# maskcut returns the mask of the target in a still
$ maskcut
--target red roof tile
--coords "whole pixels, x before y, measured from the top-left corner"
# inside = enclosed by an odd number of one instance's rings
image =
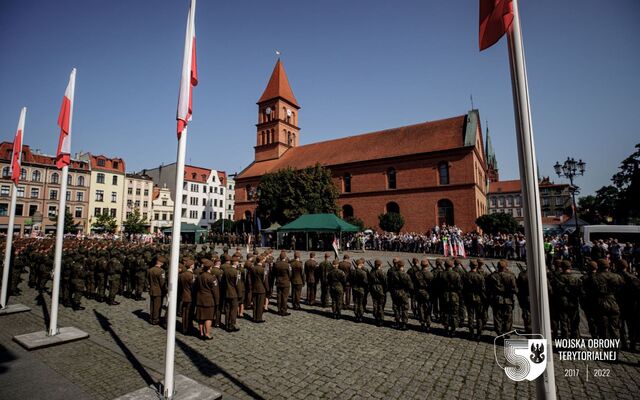
[[[23,157],[22,162],[26,164],[39,164],[49,166],[55,166],[56,162],[56,157],[39,154],[36,154],[32,152],[29,145],[23,145]],[[9,142],[2,142],[0,145],[0,160],[8,162],[12,159],[11,158],[13,143]],[[88,164],[85,162],[76,160],[72,160],[70,168],[75,169],[88,170]]]
[[[508,193],[521,192],[521,180],[508,180],[506,181],[501,181],[491,182],[489,185],[489,194],[500,193]]]
[[[299,108],[297,101],[290,87],[286,73],[283,66],[282,62],[278,59],[266,88],[258,102],[259,103],[279,97],[284,99],[293,105]]]
[[[266,173],[290,167],[299,169],[314,165],[318,162],[325,166],[337,165],[379,159],[440,151],[464,147],[464,140],[466,115],[456,117],[369,133],[295,147],[290,148],[278,159],[254,162],[238,175],[237,179],[260,176]]]
[[[103,155],[90,155],[91,165],[92,170],[96,170],[108,172],[112,172],[125,173],[125,162],[120,158],[110,158]],[[99,160],[104,161],[104,165],[99,165]]]
[[[184,179],[187,181],[201,183],[206,183],[210,174],[211,174],[211,170],[209,169],[198,167],[187,165],[185,165]]]

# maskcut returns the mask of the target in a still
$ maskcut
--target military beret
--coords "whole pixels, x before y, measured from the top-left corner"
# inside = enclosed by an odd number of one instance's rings
[[[356,260],[356,264],[359,265],[363,265],[365,262],[364,258],[358,258],[360,259]]]
[[[331,255],[332,254],[328,252],[327,253],[326,252],[324,256],[325,258],[325,259],[330,257]]]
[[[445,262],[445,266],[449,268],[453,268],[454,266],[453,261],[451,259],[447,259]]]
[[[339,262],[337,258],[333,260],[332,264],[335,266],[339,265]]]
[[[427,259],[423,259],[420,263],[421,266],[423,267],[427,267],[429,264]]]
[[[404,267],[405,264],[403,260],[398,260],[397,262],[397,266],[400,267]]]
[[[443,261],[441,258],[437,258],[435,262],[436,262],[437,265],[442,265]]]
[[[380,267],[378,266],[382,266],[382,261],[380,259],[376,259],[374,262],[374,265]]]
[[[213,267],[214,263],[212,260],[206,259],[202,259],[201,262],[204,267],[209,268]]]
[[[477,267],[478,265],[478,261],[474,259],[470,260],[469,264],[472,266]]]
[[[627,261],[623,259],[619,259],[618,261],[617,259],[616,266],[620,269],[628,269],[628,265]]]
[[[595,261],[591,261],[587,262],[587,264],[588,268],[593,270],[597,269],[598,265]]]
[[[567,260],[563,260],[561,263],[561,268],[564,270],[571,268],[571,263]]]
[[[351,257],[347,254],[344,254],[343,259],[346,260],[350,258]]]
[[[415,257],[413,259],[412,257],[412,262],[413,264],[417,264],[419,261],[419,259]]]
[[[312,251],[309,255],[310,259],[311,258],[315,257],[315,253],[313,252]]]
[[[189,257],[185,257],[183,260],[184,265],[188,268],[189,267],[193,265],[195,263],[193,259]]]
[[[609,268],[609,261],[605,259],[598,259],[597,262],[598,267],[604,269]]]
[[[297,251],[294,253],[294,257],[298,258],[300,257],[300,253],[301,252]]]
[[[508,266],[508,262],[505,260],[503,259],[498,262],[498,266],[502,268],[507,268]]]
[[[159,263],[165,264],[167,261],[165,257],[161,255],[156,258],[156,262],[161,262]]]

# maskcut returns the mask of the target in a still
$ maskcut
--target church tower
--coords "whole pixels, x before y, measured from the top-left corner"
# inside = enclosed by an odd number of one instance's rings
[[[485,157],[487,164],[487,173],[489,182],[495,182],[499,181],[499,174],[498,165],[491,139],[489,135],[489,130],[487,126],[486,131],[486,146]]]
[[[289,84],[282,62],[278,59],[266,88],[257,103],[258,107],[257,140],[255,148],[255,162],[280,158],[289,148],[298,146],[300,129],[298,125],[298,112],[300,108]]]

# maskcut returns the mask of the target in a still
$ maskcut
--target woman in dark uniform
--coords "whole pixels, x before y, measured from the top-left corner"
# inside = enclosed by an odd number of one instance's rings
[[[197,283],[197,301],[196,318],[198,321],[200,334],[200,338],[204,340],[208,340],[212,339],[211,332],[211,326],[214,318],[215,304],[214,292],[217,288],[219,284],[215,276],[210,273],[211,268],[213,264],[210,260],[204,260],[202,267],[203,271],[198,278]]]

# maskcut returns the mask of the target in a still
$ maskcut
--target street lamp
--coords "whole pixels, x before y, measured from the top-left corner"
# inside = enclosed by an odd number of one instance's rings
[[[563,177],[569,179],[570,183],[570,190],[572,197],[572,201],[574,213],[575,227],[576,260],[580,263],[581,255],[577,209],[575,197],[579,192],[579,187],[574,185],[573,181],[575,177],[584,175],[586,167],[586,163],[580,159],[577,162],[574,158],[568,157],[566,161],[562,164],[558,162],[554,165],[554,169],[558,177]]]

